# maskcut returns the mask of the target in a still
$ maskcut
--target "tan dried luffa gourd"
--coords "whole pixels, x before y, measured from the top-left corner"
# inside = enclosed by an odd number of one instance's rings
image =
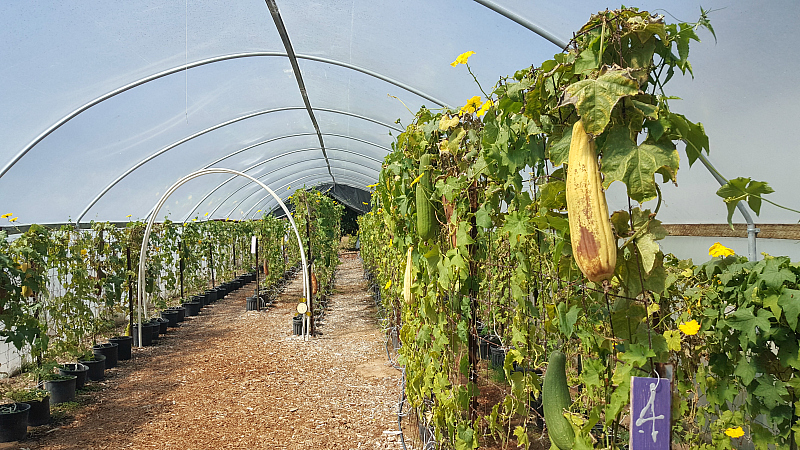
[[[613,276],[616,263],[616,242],[610,221],[596,154],[594,139],[586,133],[582,120],[578,120],[573,126],[568,162],[566,185],[566,197],[573,255],[579,268],[588,279],[596,282],[609,279]]]

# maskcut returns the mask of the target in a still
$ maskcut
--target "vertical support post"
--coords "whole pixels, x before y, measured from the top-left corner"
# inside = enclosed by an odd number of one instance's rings
[[[130,245],[126,245],[126,250],[128,277],[128,288],[129,292],[128,299],[129,325],[128,329],[130,334],[134,330],[132,329],[133,321],[133,292],[132,275],[131,254]]]
[[[233,272],[234,277],[237,276],[236,256],[236,252],[235,237],[232,243],[232,260]]]
[[[306,273],[308,285],[311,286],[311,272],[313,265],[313,255],[311,243],[311,230],[310,224],[312,219],[311,214],[311,210],[307,200],[307,193],[304,199],[305,199],[307,215],[306,226],[306,235],[307,243],[306,248],[308,249],[307,262],[308,265]],[[314,332],[313,316],[314,318],[313,301],[313,290],[309,290],[307,300],[307,305],[308,305],[306,318],[307,324],[306,328],[307,330],[306,339],[308,339]]]
[[[211,286],[212,288],[216,285],[215,280],[214,270],[213,253],[213,246],[211,242],[209,242],[209,263],[211,278]]]
[[[477,310],[478,276],[479,270],[475,258],[477,234],[477,226],[475,214],[478,208],[477,195],[477,182],[473,182],[468,191],[471,216],[470,223],[471,227],[470,236],[474,242],[468,246],[469,259],[469,272],[468,293],[470,301],[469,319],[470,321],[470,332],[468,335],[468,355],[470,367],[469,374],[469,382],[474,383],[477,387],[478,377],[479,347],[477,339]],[[471,396],[469,411],[471,422],[477,418],[478,408],[477,396]]]
[[[261,301],[259,293],[259,274],[258,251],[258,240],[257,236],[253,236],[254,251],[253,252],[255,255],[255,263],[256,271],[255,269],[256,279],[255,289],[256,303],[256,310],[260,312]]]
[[[181,302],[184,298],[184,272],[185,268],[184,257],[184,244],[182,239],[179,244],[179,249],[180,254],[179,256],[180,282],[180,286]]]

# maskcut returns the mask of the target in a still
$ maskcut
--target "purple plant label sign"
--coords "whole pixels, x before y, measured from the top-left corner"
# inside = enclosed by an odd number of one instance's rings
[[[632,377],[631,388],[631,417],[630,450],[670,450],[671,395],[670,383],[668,379]]]

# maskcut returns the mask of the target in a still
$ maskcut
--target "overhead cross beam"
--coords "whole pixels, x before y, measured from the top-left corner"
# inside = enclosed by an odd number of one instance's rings
[[[275,0],[265,0],[282,41],[287,55],[291,65],[304,103],[319,140],[320,147],[326,162],[329,173],[334,184],[336,182],[331,169],[322,135],[316,118],[308,97],[307,92],[297,60],[297,56],[295,54]]]

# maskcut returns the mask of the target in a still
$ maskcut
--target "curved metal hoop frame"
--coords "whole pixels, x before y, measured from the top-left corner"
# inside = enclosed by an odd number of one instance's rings
[[[283,201],[268,187],[260,181],[249,175],[235,170],[223,168],[210,168],[194,172],[180,179],[168,189],[154,208],[154,212],[149,219],[144,234],[140,254],[138,277],[137,307],[138,313],[138,335],[140,346],[142,346],[142,315],[144,303],[145,265],[150,234],[158,213],[169,197],[181,186],[192,179],[205,175],[223,173],[245,177],[257,183],[273,197],[278,202],[288,218],[296,236],[300,250],[303,273],[303,289],[307,305],[310,311],[310,290],[306,257],[301,237],[292,216]],[[304,339],[309,340],[310,319],[307,315],[304,319]],[[146,306],[144,312],[146,316]]]

